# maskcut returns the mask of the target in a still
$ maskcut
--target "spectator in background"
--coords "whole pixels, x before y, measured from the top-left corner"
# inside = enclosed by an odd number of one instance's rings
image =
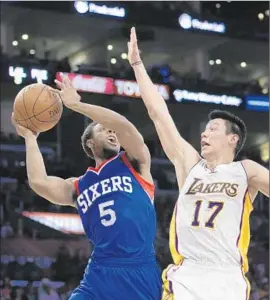
[[[39,300],[37,297],[36,289],[31,285],[28,287],[27,294],[27,300]]]
[[[4,280],[4,284],[2,288],[1,289],[1,300],[3,299],[4,300],[10,300],[11,298],[11,290],[12,292],[11,288],[10,281],[8,277],[5,277]]]
[[[11,226],[9,222],[6,222],[1,228],[1,236],[2,238],[6,238],[13,237],[14,236],[14,232],[12,227]]]
[[[40,286],[38,290],[38,300],[60,300],[60,298],[58,294],[54,289],[52,286],[52,282],[47,278],[43,278],[41,281]]]
[[[15,290],[15,294],[12,298],[12,299],[17,300],[27,300],[27,297],[24,290],[22,288],[18,288]]]

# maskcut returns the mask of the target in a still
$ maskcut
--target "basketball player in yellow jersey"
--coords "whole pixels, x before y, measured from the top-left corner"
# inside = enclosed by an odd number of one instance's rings
[[[204,131],[201,135],[201,155],[187,142],[180,135],[170,115],[165,102],[151,81],[140,58],[135,31],[132,27],[129,45],[129,61],[134,71],[144,103],[154,124],[166,154],[175,167],[180,193],[171,222],[170,237],[170,247],[174,262],[163,273],[164,287],[162,300],[245,300],[249,298],[250,286],[243,274],[248,271],[247,252],[250,238],[249,225],[249,216],[252,209],[252,203],[258,191],[269,197],[269,171],[254,161],[248,160],[233,162],[235,157],[244,145],[246,137],[246,126],[242,120],[230,113],[222,111],[214,111],[209,114],[209,121]]]

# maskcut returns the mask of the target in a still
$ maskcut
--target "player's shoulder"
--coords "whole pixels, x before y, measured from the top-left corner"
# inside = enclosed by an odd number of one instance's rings
[[[260,165],[256,162],[252,160],[248,159],[245,159],[241,161],[241,163],[243,166],[246,172],[248,179],[252,178],[257,172],[259,166],[260,168]]]

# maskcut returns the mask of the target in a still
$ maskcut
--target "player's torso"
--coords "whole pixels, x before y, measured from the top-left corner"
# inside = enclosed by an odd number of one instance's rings
[[[224,265],[243,265],[247,269],[247,263],[246,254],[249,242],[249,215],[252,209],[252,205],[247,190],[247,179],[244,168],[240,162],[233,163],[225,165],[220,165],[212,172],[206,168],[204,160],[201,160],[191,171],[180,194],[176,206],[174,218],[176,222],[170,226],[175,226],[176,236],[171,236],[171,249],[175,251],[176,256],[203,262]]]
[[[127,160],[126,156],[122,152],[119,155],[108,161],[98,169],[89,168],[85,174],[78,181],[79,195],[77,199],[77,205],[87,237],[90,239],[94,246],[94,250],[93,257],[103,258],[104,257],[120,257],[124,258],[149,256],[154,254],[153,241],[154,241],[156,226],[156,217],[153,202],[153,187],[142,179],[131,167],[126,164]]]

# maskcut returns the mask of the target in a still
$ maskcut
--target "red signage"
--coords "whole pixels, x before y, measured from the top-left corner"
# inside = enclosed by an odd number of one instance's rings
[[[141,96],[137,82],[128,80],[116,79],[105,77],[100,77],[96,76],[79,74],[71,73],[62,73],[62,74],[67,75],[73,85],[78,91],[96,93],[111,95],[115,95],[136,98],[141,98]],[[160,84],[155,84],[158,91],[162,96],[165,100],[169,100],[169,86]],[[61,73],[57,72],[56,77],[60,82],[61,80]]]
[[[71,82],[74,87],[79,91],[85,92],[96,93],[111,95],[114,94],[114,80],[111,78],[88,75],[71,73],[63,73],[61,74],[67,75]],[[57,80],[61,81],[61,77],[60,72],[57,72],[56,75]]]
[[[141,98],[141,93],[140,95],[139,87],[136,81],[133,81],[116,79],[114,82],[115,86],[115,91],[116,95],[131,97]],[[165,100],[169,100],[169,89],[167,85],[155,84],[159,92]]]

